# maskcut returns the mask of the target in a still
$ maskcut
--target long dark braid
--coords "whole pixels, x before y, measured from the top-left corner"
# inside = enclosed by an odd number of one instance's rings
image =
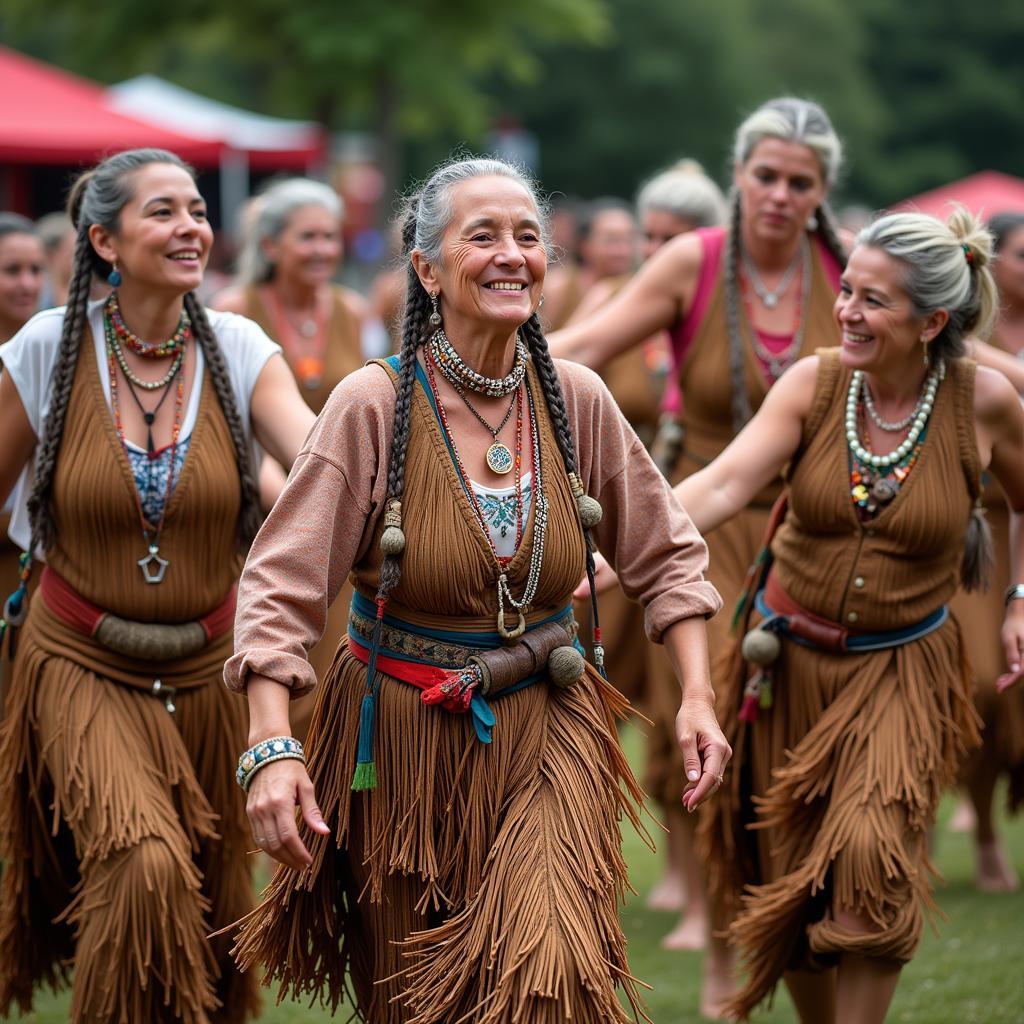
[[[74,380],[82,337],[87,324],[88,304],[92,281],[93,251],[87,228],[85,224],[78,229],[66,309],[54,372],[49,410],[37,450],[34,483],[27,503],[32,535],[29,551],[34,553],[38,547],[45,551],[53,545],[56,531],[53,504],[53,486],[55,469]]]
[[[534,313],[523,327],[522,332],[537,372],[545,402],[555,428],[555,435],[567,474],[579,477],[579,468],[576,446],[558,373],[551,356],[538,314]],[[584,525],[582,530],[586,551],[586,571],[589,585],[595,638],[600,638],[600,623],[595,582],[595,570],[594,547],[590,529]],[[600,667],[603,675],[603,650]]]
[[[257,475],[243,423],[238,408],[224,356],[204,310],[194,293],[190,292],[185,295],[184,306],[192,324],[192,331],[203,353],[233,444],[241,484],[240,507],[237,528],[237,538],[240,551],[246,552],[254,539],[262,521]]]
[[[411,411],[416,372],[418,347],[425,342],[431,304],[429,298],[410,261],[407,272],[407,292],[402,334],[399,376],[396,397],[393,438],[388,471],[388,500],[401,501],[404,493],[404,469],[411,427]],[[376,599],[386,601],[401,578],[400,554],[386,554],[382,563]],[[415,243],[416,220],[414,203],[403,224],[402,235],[404,253],[407,258]]]

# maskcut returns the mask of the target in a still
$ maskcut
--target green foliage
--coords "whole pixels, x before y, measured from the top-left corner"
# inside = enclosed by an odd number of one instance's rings
[[[365,129],[380,137],[386,172],[392,181],[417,173],[460,144],[478,148],[497,117],[519,122],[539,139],[544,184],[575,195],[633,194],[643,178],[684,155],[696,157],[724,184],[728,184],[731,135],[741,116],[772,95],[797,94],[822,101],[847,144],[848,166],[839,197],[878,206],[985,167],[1018,174],[1024,165],[1024,5],[1017,0],[990,0],[982,6],[939,0],[923,5],[867,0],[855,5],[835,0],[544,0],[522,0],[513,6],[465,0],[184,0],[165,6],[114,0],[98,5],[86,0],[5,0],[0,28],[4,42],[107,83],[147,70],[221,99],[278,115],[315,118],[333,129]]]

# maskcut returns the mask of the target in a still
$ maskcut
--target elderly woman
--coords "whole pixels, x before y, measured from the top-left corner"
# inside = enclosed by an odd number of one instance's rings
[[[883,1022],[903,964],[915,953],[929,896],[928,834],[940,795],[978,735],[960,629],[946,608],[960,577],[968,588],[978,585],[986,547],[980,503],[984,469],[1003,485],[1011,512],[1009,571],[1011,582],[1024,581],[1024,415],[1014,389],[1001,375],[964,358],[966,335],[985,331],[995,312],[989,237],[966,213],[956,212],[947,224],[915,213],[887,216],[860,232],[834,305],[842,346],[799,362],[779,380],[750,424],[718,459],[675,489],[699,528],[711,531],[734,515],[788,464],[788,503],[749,601],[759,625],[744,641],[746,691],[721,710],[738,756],[729,794],[703,823],[717,864],[733,868],[734,878],[716,877],[728,892],[750,885],[732,930],[750,974],[730,1010],[746,1016],[784,975],[803,1022],[872,1024]],[[1002,648],[1012,671],[1020,670],[1024,643],[1024,584],[1007,590]]]
[[[192,172],[171,152],[134,149],[111,157],[77,181],[68,204],[77,234],[67,307],[39,313],[0,352],[0,500],[17,484],[11,535],[24,550],[22,576],[27,581],[33,556],[45,562],[26,618],[24,583],[5,604],[0,632],[20,624],[13,665],[6,666],[4,721],[0,733],[0,848],[0,1016],[15,1002],[27,1013],[35,985],[74,983],[70,1017],[77,1024],[123,1021],[243,1022],[258,1008],[258,986],[235,970],[226,940],[206,937],[245,913],[252,901],[243,804],[229,782],[233,750],[245,740],[245,711],[218,683],[230,650],[235,585],[244,552],[259,526],[254,443],[290,465],[313,419],[276,347],[256,325],[233,314],[207,312],[196,299],[213,236]],[[107,278],[108,295],[89,301],[95,279]]]
[[[547,263],[543,218],[535,193],[519,172],[499,160],[467,160],[440,167],[409,205],[402,232],[409,265],[402,355],[360,369],[336,388],[251,553],[241,586],[235,655],[225,669],[227,684],[248,694],[253,745],[238,764],[256,842],[282,862],[262,905],[244,924],[237,948],[243,966],[262,961],[287,992],[317,995],[337,1006],[350,975],[362,1019],[374,1022],[603,1022],[626,1020],[614,987],[637,1001],[616,909],[626,879],[617,822],[637,790],[616,739],[615,720],[628,706],[577,653],[569,596],[590,558],[591,534],[621,572],[625,588],[646,606],[648,633],[668,647],[683,680],[678,732],[685,749],[687,804],[692,810],[718,787],[729,752],[712,713],[703,622],[720,601],[702,575],[706,549],[599,380],[585,368],[551,361],[536,315]],[[315,705],[307,769],[289,731],[288,700],[315,684],[306,654],[324,628],[326,608],[349,573],[356,585],[348,630]]]

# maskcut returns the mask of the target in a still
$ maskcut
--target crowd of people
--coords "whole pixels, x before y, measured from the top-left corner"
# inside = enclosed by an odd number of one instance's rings
[[[64,212],[33,221],[0,213],[0,591],[9,596],[0,617],[0,1011],[29,1010],[38,987],[71,985],[74,1022],[242,1022],[259,1017],[261,982],[378,1024],[624,1022],[644,1013],[619,914],[628,882],[619,829],[649,801],[664,823],[663,868],[648,905],[681,915],[663,945],[704,951],[702,1015],[742,1021],[784,982],[802,1024],[882,1024],[931,904],[930,835],[942,793],[960,787],[982,892],[1011,892],[1020,882],[994,826],[993,800],[1004,775],[1013,811],[1024,794],[1024,334],[1024,212],[880,215],[853,232],[829,208],[845,154],[826,111],[809,101],[781,97],[757,108],[735,131],[728,196],[690,159],[642,182],[635,199],[552,204],[523,170],[492,157],[448,160],[407,197],[395,230],[396,260],[364,295],[338,284],[345,207],[331,187],[305,178],[275,181],[247,204],[232,283],[212,290],[206,271],[214,236],[192,170],[162,149],[116,153],[77,179]],[[620,747],[618,729],[636,708],[650,720],[642,786]],[[277,865],[260,899],[253,889],[254,847]]]

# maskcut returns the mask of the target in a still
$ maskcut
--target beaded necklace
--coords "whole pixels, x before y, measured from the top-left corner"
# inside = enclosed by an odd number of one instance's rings
[[[522,383],[526,374],[527,349],[521,337],[517,332],[513,370],[505,377],[500,379],[487,377],[469,367],[447,337],[442,329],[438,329],[429,341],[429,351],[439,370],[450,383],[457,384],[463,388],[490,397],[501,397],[512,394]]]
[[[760,295],[757,280],[750,276],[751,262],[744,249],[743,263],[746,273],[740,275],[741,290],[751,345],[757,357],[766,369],[773,384],[794,363],[801,351],[806,322],[806,317],[811,287],[811,263],[809,243],[805,234],[801,242],[799,257],[802,269],[790,343],[781,352],[772,352],[764,345],[754,324],[754,315],[747,282]],[[778,301],[770,304],[762,298],[768,308],[774,309]],[[790,269],[796,269],[795,260]]]
[[[283,302],[272,284],[268,286],[272,311],[279,338],[288,356],[296,376],[303,387],[309,390],[316,390],[323,381],[326,363],[327,337],[327,317],[324,304],[317,298],[314,318],[306,320],[297,330],[286,313]]]
[[[149,359],[161,359],[175,356],[183,351],[187,341],[191,336],[191,321],[186,311],[182,309],[177,329],[169,340],[152,345],[147,344],[131,332],[124,323],[120,309],[116,291],[110,294],[106,304],[105,311],[110,320],[119,343],[141,357]]]
[[[540,441],[534,398],[527,379],[518,395],[515,465],[517,521],[516,550],[518,550],[524,531],[522,480],[521,476],[523,411],[522,390],[525,390],[529,408],[531,434],[534,505],[534,531],[529,570],[521,599],[517,600],[509,587],[506,570],[513,556],[507,558],[499,556],[463,465],[438,392],[433,367],[432,353],[428,353],[425,361],[428,379],[443,431],[452,451],[457,471],[468,495],[480,526],[499,570],[496,585],[498,606],[497,631],[504,639],[514,639],[524,634],[526,627],[525,615],[529,610],[539,584],[548,517],[548,504],[541,476]],[[505,627],[505,609],[506,601],[517,613],[517,624],[511,631]]]
[[[136,562],[147,584],[158,584],[163,581],[169,562],[159,556],[160,539],[174,483],[174,476],[179,438],[184,417],[184,377],[179,363],[176,373],[177,379],[169,470],[160,519],[153,531],[145,517],[137,487],[133,484],[133,494],[144,540],[149,552]],[[120,412],[118,397],[117,366],[115,347],[111,340],[114,335],[112,327],[105,331],[107,342],[111,404],[118,436],[127,457],[128,444]],[[156,453],[151,450],[149,454],[152,459]],[[152,441],[150,432],[150,449],[152,449]],[[171,380],[166,383],[169,389]]]
[[[873,453],[861,442],[858,429],[866,411],[866,380],[862,371],[856,371],[852,374],[847,396],[845,424],[850,478],[850,496],[860,518],[870,519],[895,498],[919,458],[939,383],[944,378],[944,365],[940,364],[926,380],[916,406],[907,436],[892,452],[882,455]]]

